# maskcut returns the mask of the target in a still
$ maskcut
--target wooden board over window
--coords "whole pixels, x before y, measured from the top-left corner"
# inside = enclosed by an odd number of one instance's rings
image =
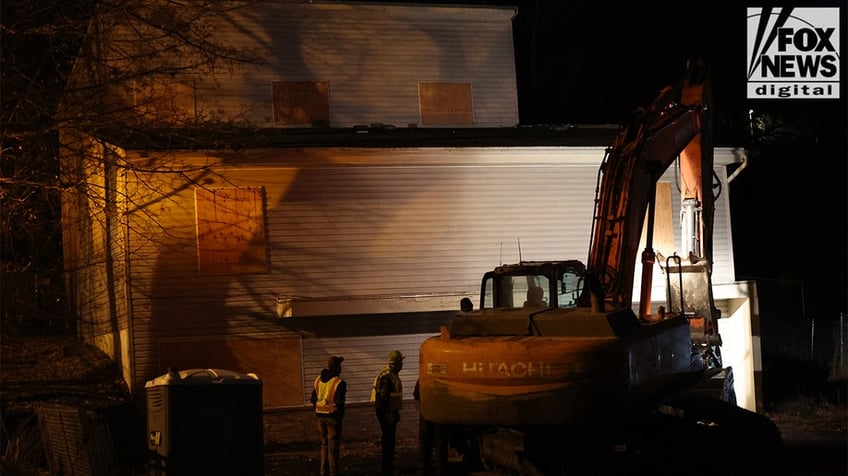
[[[278,126],[306,126],[329,125],[329,106],[328,85],[327,81],[272,81],[273,97],[274,124]]]
[[[165,123],[172,124],[196,120],[195,101],[195,87],[193,82],[187,83],[154,79],[143,82],[139,81],[135,83],[134,99],[136,112],[146,120],[155,123]]]
[[[241,373],[255,373],[263,383],[263,407],[273,407],[303,405],[304,392],[303,388],[301,340],[298,336],[288,337],[252,339],[238,338],[199,339],[178,339],[160,342],[159,347],[159,358],[160,372],[165,373],[170,366],[180,370],[213,368],[230,370]]]
[[[232,188],[211,189],[195,188],[197,224],[198,272],[204,274],[259,273],[267,271],[265,222],[264,215],[264,194],[262,188]]]
[[[471,83],[430,83],[420,82],[419,87],[419,95],[421,119],[422,125],[427,126],[473,125],[473,111]]]
[[[671,256],[675,251],[674,227],[671,184],[670,182],[657,182],[656,187],[656,194],[654,216],[654,228],[652,248],[657,252],[661,252],[664,256]],[[638,249],[640,252],[645,249],[647,238],[648,217],[646,216]]]

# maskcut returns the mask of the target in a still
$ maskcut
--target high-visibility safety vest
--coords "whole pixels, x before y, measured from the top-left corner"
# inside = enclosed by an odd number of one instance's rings
[[[376,401],[376,396],[379,391],[380,383],[383,377],[387,376],[391,379],[392,385],[392,390],[389,399],[389,411],[400,411],[402,407],[403,397],[402,383],[400,379],[396,374],[392,372],[390,368],[386,367],[378,373],[372,386],[370,401],[373,405]]]
[[[328,415],[337,411],[337,406],[335,402],[335,395],[339,384],[341,383],[342,379],[338,376],[333,377],[326,382],[322,382],[320,376],[314,380],[314,387],[316,392],[317,398],[315,409],[316,414],[321,414]]]

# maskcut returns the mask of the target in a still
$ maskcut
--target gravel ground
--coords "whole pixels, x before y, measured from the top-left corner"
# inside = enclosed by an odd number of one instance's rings
[[[786,465],[784,475],[791,476],[843,476],[848,474],[848,442],[844,435],[840,437],[833,435],[807,434],[784,438]],[[305,476],[318,474],[318,466],[317,451],[307,450],[293,450],[289,451],[267,454],[265,460],[266,476]],[[380,475],[379,450],[376,442],[355,442],[343,445],[341,461],[344,476],[376,476]],[[417,472],[417,452],[416,441],[400,442],[396,456],[396,475],[407,475],[426,474]],[[508,474],[506,473],[466,472],[458,460],[452,460],[449,464],[447,475],[463,475]],[[691,468],[678,474],[694,474]],[[729,469],[733,465],[728,461]]]
[[[46,474],[37,467],[17,472],[21,465],[39,461],[37,455],[26,453],[36,447],[22,435],[15,435],[13,423],[29,411],[33,402],[92,398],[119,401],[124,397],[126,389],[113,362],[91,347],[69,338],[4,339],[1,346],[2,352],[0,375],[3,416],[3,451],[0,467],[2,475]],[[844,399],[838,404],[806,397],[797,397],[775,406],[766,415],[779,427],[784,443],[788,475],[848,475],[848,415]],[[318,449],[307,445],[277,448],[265,454],[265,469],[268,476],[298,476],[318,474]],[[343,441],[341,461],[344,476],[379,475],[379,443],[375,440]],[[417,438],[405,436],[398,440],[396,466],[398,475],[417,474]],[[449,465],[449,474],[470,474],[454,458]],[[705,455],[711,449],[704,445]],[[844,388],[840,395],[848,395]],[[29,438],[39,438],[36,433]],[[683,473],[691,474],[691,468]]]
[[[845,404],[833,405],[802,398],[785,403],[776,411],[768,415],[780,430],[784,446],[785,470],[782,474],[788,476],[843,476],[848,474],[848,408]],[[267,476],[305,476],[318,474],[318,451],[312,448],[292,447],[266,454],[265,467]],[[380,475],[380,456],[379,441],[365,441],[343,442],[341,463],[344,476]],[[417,439],[406,438],[398,441],[396,460],[396,475],[423,474],[418,471]],[[471,472],[465,469],[458,458],[450,458],[447,475],[462,475],[507,474],[499,473]],[[679,474],[697,474],[691,467]],[[704,447],[705,455],[710,448]]]
[[[319,469],[318,450],[310,448],[289,448],[277,452],[266,454],[265,463],[266,476],[298,476],[317,475]],[[342,475],[348,476],[367,475],[380,475],[380,451],[379,440],[365,441],[344,442],[341,451],[341,457]],[[417,473],[418,459],[417,439],[400,439],[397,444],[395,460],[395,464],[398,474],[407,474],[412,475]]]

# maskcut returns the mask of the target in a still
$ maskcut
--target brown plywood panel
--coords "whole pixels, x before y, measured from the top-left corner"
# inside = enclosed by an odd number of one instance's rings
[[[299,405],[303,404],[301,340],[299,336],[270,338],[231,338],[176,340],[162,341],[159,345],[159,360],[162,374],[170,367],[182,370],[198,368],[212,368],[225,369],[243,373],[255,373],[263,382],[263,407],[272,407]]]
[[[671,254],[675,248],[674,211],[673,213],[671,182],[658,182],[656,185],[656,201],[654,219],[654,249],[661,251],[667,256]]]
[[[654,223],[652,249],[656,252],[659,252],[666,256],[673,254],[675,249],[674,224],[674,209],[672,203],[671,182],[658,182],[656,185],[656,195],[654,215]],[[641,251],[645,249],[647,236],[648,220],[646,215],[638,250],[637,260],[641,260]]]
[[[272,81],[274,116],[274,124],[281,126],[308,126],[318,123],[327,123],[329,119],[329,106],[328,83],[324,81]]]
[[[264,204],[262,188],[242,188],[229,187],[214,189],[196,188],[197,237],[198,243],[198,272],[205,274],[216,274],[266,272],[266,266]]]
[[[423,125],[473,125],[473,117],[471,83],[422,83],[419,86],[421,121]]]
[[[135,100],[136,111],[149,121],[169,123],[179,123],[196,119],[195,88],[192,79],[187,83],[172,81],[147,80],[136,83]]]

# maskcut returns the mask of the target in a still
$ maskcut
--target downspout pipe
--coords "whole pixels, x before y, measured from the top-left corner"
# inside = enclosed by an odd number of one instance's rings
[[[742,171],[742,170],[746,168],[748,164],[748,155],[747,150],[741,148],[737,148],[732,151],[737,160],[741,164],[734,171],[727,179],[728,184],[734,180]]]

